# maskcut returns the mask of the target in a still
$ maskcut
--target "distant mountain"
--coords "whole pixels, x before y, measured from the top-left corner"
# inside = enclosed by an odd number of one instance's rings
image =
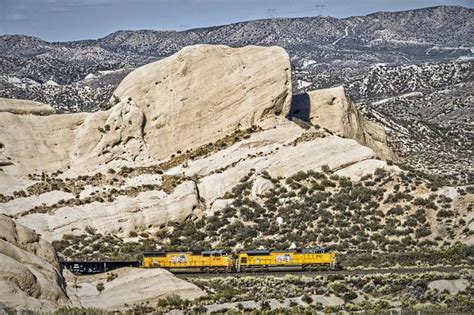
[[[100,70],[116,69],[127,64],[135,66],[170,55],[185,46],[201,43],[222,44],[238,47],[248,45],[278,45],[287,49],[293,58],[294,67],[299,68],[309,61],[314,61],[322,68],[358,67],[381,62],[388,63],[422,62],[464,56],[472,56],[474,9],[454,6],[441,6],[401,12],[381,12],[359,17],[340,19],[331,17],[281,18],[250,21],[221,26],[197,29],[180,32],[168,31],[118,31],[101,39],[60,43],[50,43],[33,37],[21,36],[0,36],[0,69],[4,75],[24,76],[41,83],[52,80],[60,84],[68,84],[79,81],[90,73]]]

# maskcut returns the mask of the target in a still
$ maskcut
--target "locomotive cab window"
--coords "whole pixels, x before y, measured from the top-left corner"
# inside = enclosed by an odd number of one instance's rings
[[[242,257],[241,260],[242,265],[243,264],[247,264],[247,257]]]

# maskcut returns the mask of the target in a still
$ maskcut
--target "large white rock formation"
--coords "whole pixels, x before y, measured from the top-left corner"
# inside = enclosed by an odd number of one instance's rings
[[[49,311],[59,306],[69,306],[70,302],[66,294],[65,284],[60,274],[59,264],[53,247],[30,229],[15,223],[12,219],[0,214],[0,302],[9,307],[16,309],[32,309],[45,311]]]
[[[111,280],[107,279],[110,273],[87,276],[76,277],[69,274],[66,277],[68,285],[67,291],[72,301],[74,306],[90,307],[111,310],[117,310],[129,308],[135,304],[148,304],[155,307],[159,299],[172,295],[179,295],[182,299],[193,300],[204,295],[206,293],[193,284],[187,282],[176,277],[166,270],[160,269],[150,269],[122,268],[111,272],[116,276]],[[104,284],[104,290],[100,293],[96,288],[99,283]]]
[[[291,110],[291,74],[289,56],[280,47],[257,47],[231,48],[224,46],[198,45],[185,48],[172,56],[137,69],[128,75],[116,90],[110,102],[115,103],[110,110],[93,113],[39,116],[0,111],[0,193],[11,196],[13,191],[25,189],[34,182],[27,174],[60,171],[66,172],[61,176],[75,178],[83,174],[107,173],[109,168],[132,167],[157,164],[178,151],[184,152],[223,138],[236,130],[257,126],[262,129],[226,149],[218,150],[169,170],[168,175],[183,175],[200,178],[198,182],[190,181],[184,182],[169,194],[159,191],[146,191],[132,197],[123,195],[111,200],[81,202],[90,192],[124,188],[103,184],[85,189],[77,196],[52,190],[38,196],[18,197],[0,205],[0,212],[16,216],[21,223],[38,231],[48,240],[60,239],[64,233],[82,233],[86,226],[91,226],[101,233],[110,232],[128,236],[129,231],[157,227],[172,221],[181,222],[190,216],[198,214],[203,201],[209,207],[253,168],[258,172],[268,171],[272,176],[289,176],[301,170],[318,169],[327,164],[337,172],[356,179],[379,167],[386,167],[386,163],[375,158],[388,155],[383,131],[364,119],[347,98],[342,88],[310,92],[308,98],[307,119],[333,132],[334,136],[324,134],[312,135],[284,117],[296,115],[294,102]],[[148,182],[160,185],[159,174],[146,174],[139,178],[127,178],[126,187],[144,185]],[[28,211],[36,207],[51,205],[75,198],[79,202],[61,203],[46,211]],[[255,188],[255,194],[260,194],[269,187],[268,183]],[[13,102],[9,107],[20,106]]]
[[[226,46],[204,45],[197,45],[184,48],[175,55],[139,68],[132,72],[121,82],[114,95],[122,100],[132,100],[144,114],[147,122],[144,128],[144,138],[152,155],[156,158],[164,158],[177,151],[184,150],[217,140],[238,128],[247,128],[256,124],[265,117],[288,113],[291,101],[291,73],[289,57],[285,50],[279,47],[264,47],[249,46],[241,48],[230,48]]]

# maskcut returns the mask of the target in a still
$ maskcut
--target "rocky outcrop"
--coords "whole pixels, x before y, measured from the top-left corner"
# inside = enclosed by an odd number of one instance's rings
[[[117,310],[130,308],[133,304],[148,304],[154,307],[159,300],[171,295],[179,295],[182,299],[193,300],[206,294],[195,285],[175,277],[168,271],[161,269],[150,269],[122,268],[112,272],[114,276],[112,280],[108,279],[109,274],[102,274],[77,277],[69,274],[66,278],[68,283],[68,292],[75,306],[98,308],[110,310]],[[100,293],[96,288],[99,283],[104,284],[104,290]]]
[[[3,166],[0,172],[2,194],[32,182],[26,174],[65,170],[64,176],[73,178],[88,172],[108,172],[110,168],[133,167],[159,163],[162,159],[180,151],[184,152],[226,137],[235,130],[257,126],[261,129],[236,140],[234,145],[207,153],[201,158],[185,161],[179,166],[169,170],[166,174],[201,178],[198,182],[186,181],[169,194],[159,190],[142,191],[132,196],[122,195],[106,200],[95,199],[83,202],[88,190],[82,190],[78,196],[51,191],[35,196],[19,198],[0,205],[0,212],[16,216],[21,223],[40,232],[49,240],[59,239],[65,233],[81,233],[88,225],[101,233],[111,232],[126,236],[130,231],[156,227],[171,222],[181,222],[190,216],[198,214],[202,199],[210,206],[234,186],[253,169],[258,172],[267,171],[272,177],[289,176],[299,171],[316,170],[326,165],[343,175],[356,179],[380,167],[387,167],[385,162],[376,160],[376,156],[389,157],[384,130],[364,119],[347,97],[342,87],[310,92],[306,97],[306,103],[297,98],[290,109],[291,97],[290,61],[285,51],[277,47],[247,47],[235,49],[224,46],[199,45],[188,47],[172,56],[140,68],[129,74],[121,83],[111,101],[116,103],[110,110],[95,113],[40,116],[20,115],[0,111],[0,160]],[[321,130],[308,132],[284,118],[301,117],[336,134],[331,136]],[[163,184],[156,174],[145,174],[139,181],[128,177],[126,186],[146,185],[147,176],[156,176],[150,183]],[[253,190],[254,195],[261,195],[272,186],[266,180],[260,179]],[[97,192],[120,188],[103,183],[90,189]],[[33,209],[55,205],[52,209]]]
[[[27,100],[0,98],[0,112],[9,112],[14,114],[25,115],[31,114],[36,115],[50,115],[56,113],[55,109],[51,106],[46,104],[34,101]]]
[[[60,274],[60,267],[53,247],[30,229],[15,223],[12,219],[0,214],[0,302],[11,308],[18,309],[33,309],[37,310],[48,311],[60,306],[64,306],[71,305],[65,290],[65,284]]]
[[[135,163],[140,163],[148,160],[149,156],[143,138],[143,126],[145,122],[143,114],[132,104],[124,101],[108,111],[89,114],[77,114],[51,115],[42,117],[17,115],[5,112],[0,112],[0,163],[6,166],[3,170],[5,174],[14,176],[40,172],[51,172],[62,169],[75,168],[85,171],[89,169],[95,169],[97,165],[110,163],[115,161]]]
[[[189,162],[184,166],[179,166],[169,170],[168,174],[182,174],[200,177],[199,184],[200,195],[207,204],[214,206],[214,201],[221,198],[236,185],[240,183],[241,179],[251,172],[258,174],[267,171],[273,178],[290,176],[300,171],[316,170],[320,171],[323,165],[327,165],[336,172],[342,172],[346,176],[357,179],[366,174],[374,172],[376,168],[387,168],[387,162],[376,159],[378,155],[371,149],[361,145],[354,140],[322,135],[303,141],[306,135],[314,133],[310,131],[306,132],[295,124],[291,122],[282,120],[274,126],[260,132],[253,133],[250,137],[205,158]],[[255,196],[261,194],[271,186],[264,180],[258,178],[252,191]]]
[[[291,109],[289,113],[290,118],[295,117],[327,129],[341,137],[354,139],[364,146],[368,146],[376,152],[379,157],[388,160],[397,160],[396,156],[389,148],[387,144],[387,137],[383,128],[367,120],[354,105],[346,93],[344,87],[338,85],[338,87],[316,90],[300,95],[294,97]]]
[[[174,293],[182,298],[191,300],[206,294],[194,285],[175,277],[167,271],[160,269],[152,269],[146,270],[134,268],[124,268],[113,272],[116,276],[111,282],[107,274],[81,277],[74,276],[66,271],[66,280],[62,276],[56,254],[51,244],[41,238],[32,230],[17,223],[7,216],[0,215],[0,308],[3,306],[18,310],[49,312],[61,307],[71,306],[82,307],[91,307],[112,310],[125,308],[129,305],[149,302],[155,305],[158,300]],[[104,283],[104,291],[100,292],[96,289],[97,283]]]
[[[376,158],[389,156],[383,131],[363,118],[348,99],[342,88],[311,92],[307,96],[307,120],[324,128],[305,129],[287,119],[298,115],[294,102],[291,109],[291,83],[289,58],[285,51],[277,47],[247,47],[235,49],[223,46],[198,45],[186,48],[175,55],[135,70],[124,79],[112,98],[113,105],[109,110],[92,113],[38,116],[0,112],[0,194],[0,212],[15,217],[16,222],[37,231],[46,240],[59,240],[66,234],[83,234],[87,229],[128,239],[132,232],[154,232],[172,222],[179,223],[218,211],[233,200],[227,193],[238,184],[253,180],[252,197],[261,198],[275,187],[273,179],[288,177],[300,171],[321,170],[327,165],[334,173],[357,179],[379,168],[387,168],[386,162]],[[2,217],[4,228],[0,228],[0,269],[1,293],[12,306],[23,305],[46,309],[66,305],[120,309],[134,303],[153,303],[167,294],[176,293],[188,299],[203,295],[202,291],[159,270],[121,270],[117,278],[107,282],[102,275],[85,280],[75,278],[68,289],[73,302],[66,297],[52,247],[27,228],[18,226],[10,219]],[[106,289],[99,293],[95,287],[101,281]]]
[[[291,102],[291,75],[289,57],[283,49],[278,47],[247,47],[235,49],[224,46],[199,45],[186,48],[173,56],[145,66],[134,71],[120,84],[113,99],[117,104],[107,111],[85,114],[50,115],[43,117],[12,114],[11,110],[0,112],[0,166],[4,166],[1,176],[16,182],[18,177],[37,172],[52,172],[60,169],[75,168],[83,172],[101,165],[124,165],[131,166],[151,161],[151,157],[164,158],[180,150],[184,151],[221,138],[239,128],[244,129],[257,124],[264,118],[287,113]],[[18,101],[3,99],[4,108],[19,108]]]
[[[178,186],[172,194],[168,195],[162,191],[153,191],[143,192],[134,197],[122,196],[111,202],[94,202],[78,206],[65,206],[51,213],[33,213],[22,216],[18,219],[20,223],[41,232],[42,236],[49,241],[60,239],[65,234],[83,233],[86,227],[90,226],[100,233],[111,233],[125,237],[129,235],[130,231],[140,231],[145,229],[159,226],[171,222],[183,222],[187,217],[199,215],[200,203],[197,188],[194,182],[188,181]],[[25,209],[29,206],[25,205],[20,209]]]
[[[115,92],[113,99],[130,100],[145,114],[144,138],[153,157],[161,159],[179,151],[184,151],[217,140],[239,128],[245,129],[258,124],[260,120],[273,115],[287,115],[291,101],[291,73],[289,56],[281,47],[265,47],[249,46],[241,48],[230,48],[226,46],[197,45],[184,48],[173,56],[144,66],[130,73],[121,83]]]

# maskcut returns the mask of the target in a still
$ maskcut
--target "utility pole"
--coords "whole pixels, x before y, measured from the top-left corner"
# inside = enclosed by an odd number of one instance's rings
[[[267,9],[268,12],[270,16],[270,18],[274,19],[273,18],[275,17],[276,9]]]
[[[315,7],[316,11],[317,9],[320,16],[321,15],[323,14],[323,10],[327,7],[326,6],[325,4],[316,4]]]

